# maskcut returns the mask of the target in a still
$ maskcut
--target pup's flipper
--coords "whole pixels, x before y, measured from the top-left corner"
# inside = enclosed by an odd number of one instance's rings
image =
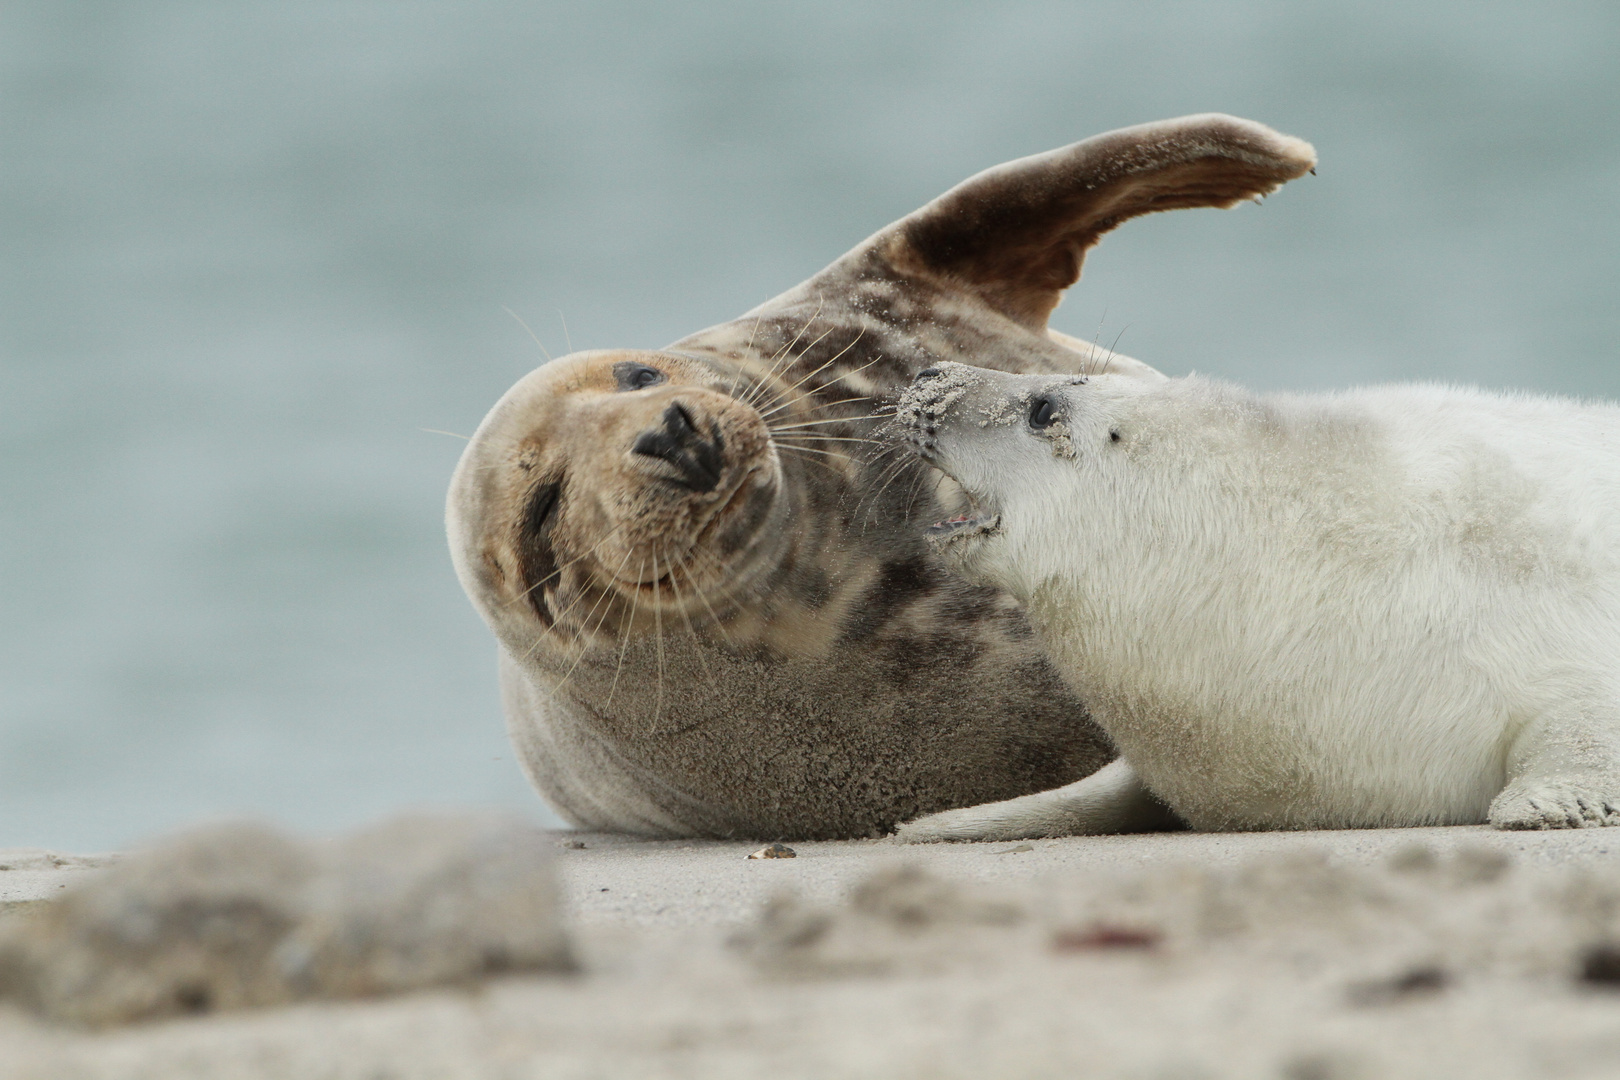
[[[1509,782],[1490,805],[1488,821],[1500,829],[1542,829],[1620,826],[1620,707],[1573,702],[1566,715],[1547,715],[1528,725],[1511,748],[1508,761]]]
[[[1509,785],[1492,803],[1489,813],[1490,824],[1501,829],[1549,829],[1595,827],[1620,825],[1620,787],[1606,789],[1575,783],[1554,780],[1528,783],[1521,780]]]
[[[999,841],[1072,835],[1167,831],[1185,827],[1167,806],[1148,791],[1126,760],[1119,758],[1092,775],[1063,787],[1009,800],[937,813],[900,824],[895,838],[908,843],[979,840]]]

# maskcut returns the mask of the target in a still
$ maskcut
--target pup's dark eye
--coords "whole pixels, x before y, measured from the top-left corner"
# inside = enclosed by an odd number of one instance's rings
[[[1029,413],[1028,422],[1033,429],[1043,429],[1048,427],[1058,419],[1058,404],[1051,395],[1043,395],[1032,400]]]
[[[614,374],[618,389],[622,391],[643,389],[668,381],[665,373],[649,366],[631,361],[624,361],[614,365]]]

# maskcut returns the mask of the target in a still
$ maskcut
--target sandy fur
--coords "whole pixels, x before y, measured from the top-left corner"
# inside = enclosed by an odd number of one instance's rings
[[[1002,587],[1025,602],[1047,650],[1146,786],[1197,829],[1336,828],[1485,822],[1511,828],[1620,824],[1620,409],[1610,405],[1428,385],[1380,387],[1328,395],[1259,395],[1196,377],[1155,383],[1103,375],[1086,381],[1007,376],[946,366],[951,402],[934,409],[934,380],[920,381],[909,397],[921,450],[1001,517],[998,529],[944,545],[966,576]],[[1085,782],[1028,799],[1023,815],[987,806],[937,815],[906,827],[913,840],[1051,834],[1064,828],[1064,809],[1086,792]],[[1039,432],[1026,422],[1032,395],[1060,394],[1060,420]],[[996,411],[1017,413],[1020,423],[981,423]]]

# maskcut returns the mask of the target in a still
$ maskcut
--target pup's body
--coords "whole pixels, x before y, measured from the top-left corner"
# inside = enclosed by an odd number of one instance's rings
[[[1322,396],[1261,396],[1198,378],[1150,381],[1007,376],[948,364],[920,378],[901,407],[920,450],[980,500],[986,518],[936,527],[937,541],[971,579],[998,585],[1025,602],[1046,648],[1148,790],[1199,829],[1322,828],[1477,823],[1520,828],[1620,824],[1620,407],[1426,385],[1393,386]],[[1130,828],[1145,795],[1120,764],[1070,788],[922,819],[903,830],[910,839],[984,838]]]

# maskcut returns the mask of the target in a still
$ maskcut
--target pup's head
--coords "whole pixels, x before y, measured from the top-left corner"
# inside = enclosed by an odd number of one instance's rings
[[[1028,598],[1046,540],[1083,517],[1088,490],[1121,482],[1121,460],[1131,451],[1133,402],[1165,384],[1128,375],[1069,376],[1005,374],[956,363],[943,363],[922,371],[900,399],[896,426],[918,455],[956,481],[971,504],[967,513],[929,526],[928,536],[935,549],[967,576]]]

